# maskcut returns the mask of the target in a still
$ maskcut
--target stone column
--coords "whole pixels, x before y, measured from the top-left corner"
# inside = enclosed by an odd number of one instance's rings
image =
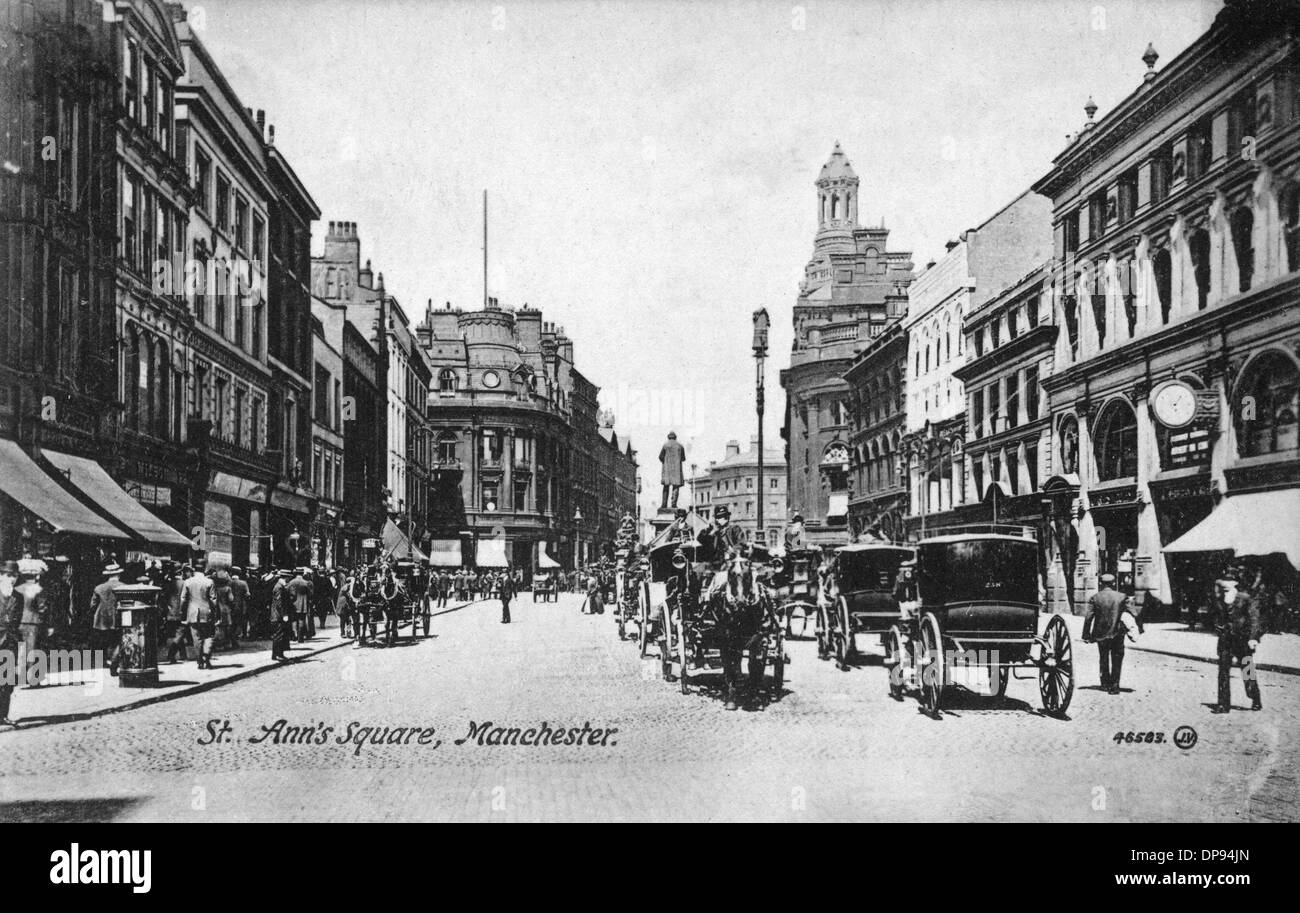
[[[1163,603],[1171,603],[1172,597],[1164,564],[1155,505],[1151,497],[1149,483],[1160,472],[1158,434],[1150,414],[1147,390],[1144,383],[1134,391],[1133,400],[1136,415],[1138,456],[1136,486],[1137,499],[1142,502],[1138,515],[1138,541],[1135,556],[1135,589],[1150,594]]]

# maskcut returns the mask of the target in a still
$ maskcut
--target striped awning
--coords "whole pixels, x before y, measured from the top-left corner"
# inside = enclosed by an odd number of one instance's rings
[[[460,539],[435,539],[430,543],[429,552],[429,561],[432,566],[443,567],[460,567],[463,563]]]

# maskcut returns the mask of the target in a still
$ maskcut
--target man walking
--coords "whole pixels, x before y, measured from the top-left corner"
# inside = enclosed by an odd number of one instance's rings
[[[1101,688],[1112,695],[1121,693],[1119,685],[1125,649],[1125,627],[1119,622],[1125,606],[1125,596],[1115,589],[1116,578],[1113,574],[1105,573],[1099,579],[1100,589],[1089,601],[1088,608],[1084,619],[1082,635],[1084,642],[1094,642],[1098,645]]]
[[[96,640],[95,648],[102,652],[111,676],[118,676],[118,662],[120,650],[120,635],[117,625],[117,605],[116,588],[120,585],[121,567],[113,563],[105,567],[103,574],[107,579],[95,588],[92,595],[92,614]]]
[[[444,570],[439,573],[437,585],[437,608],[445,608],[448,603],[448,594],[451,587],[451,579],[446,571]]]
[[[501,577],[499,594],[502,602],[502,616],[501,623],[506,624],[511,623],[510,602],[513,596],[513,588],[508,574]]]
[[[272,660],[277,661],[288,661],[286,653],[293,638],[293,621],[295,606],[295,597],[289,585],[292,574],[286,569],[278,571],[277,579],[272,589],[269,606],[270,616],[272,625],[271,642]]]
[[[26,654],[24,679],[29,687],[39,687],[41,683],[41,670],[44,664],[39,664],[36,658],[43,645],[45,638],[52,633],[48,616],[48,605],[44,591],[37,580],[45,563],[37,559],[22,559],[18,564],[20,582],[14,591],[20,613],[20,626]]]
[[[0,674],[0,718],[0,727],[13,727],[17,725],[9,716],[18,665],[18,645],[20,634],[21,609],[14,591],[18,575],[18,565],[12,561],[5,561],[0,568]]]
[[[231,625],[228,636],[228,643],[231,648],[237,648],[239,644],[239,637],[248,635],[248,619],[251,601],[251,592],[248,584],[244,579],[243,569],[236,567],[231,567],[230,573]]]
[[[1214,606],[1214,622],[1217,635],[1218,681],[1218,699],[1211,712],[1227,714],[1230,710],[1230,674],[1235,658],[1240,658],[1246,694],[1252,701],[1252,710],[1259,711],[1262,707],[1254,655],[1263,632],[1258,602],[1252,595],[1238,590],[1237,575],[1229,570],[1216,584],[1217,597]]]
[[[216,604],[212,581],[200,568],[184,583],[182,593],[182,610],[190,630],[192,640],[198,654],[198,669],[210,669],[215,635],[215,628],[219,610]]]
[[[309,637],[309,625],[311,621],[311,599],[313,587],[307,576],[310,571],[306,568],[298,568],[295,575],[288,584],[287,588],[292,595],[294,607],[294,622],[297,635],[297,642],[301,643],[306,641]]]

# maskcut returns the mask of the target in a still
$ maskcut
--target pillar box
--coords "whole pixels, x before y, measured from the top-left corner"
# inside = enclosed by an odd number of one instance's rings
[[[119,664],[119,684],[123,687],[156,687],[158,683],[157,651],[158,635],[158,598],[161,591],[158,587],[142,584],[133,584],[116,587],[118,622],[120,641]]]

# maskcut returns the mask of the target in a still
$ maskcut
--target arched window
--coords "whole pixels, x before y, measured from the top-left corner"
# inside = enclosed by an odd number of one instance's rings
[[[124,380],[127,425],[134,430],[140,430],[139,418],[140,410],[140,385],[141,341],[139,331],[133,325],[128,332],[126,370]]]
[[[1137,473],[1137,426],[1135,414],[1127,402],[1116,400],[1105,407],[1096,427],[1094,438],[1094,452],[1097,460],[1099,481],[1107,481],[1117,479],[1135,477]]]
[[[1210,244],[1208,232],[1204,229],[1198,229],[1191,234],[1188,240],[1188,249],[1193,266],[1193,270],[1198,297],[1197,302],[1198,310],[1203,310],[1207,305],[1211,279]]]
[[[1156,292],[1158,298],[1162,324],[1168,324],[1171,312],[1172,276],[1172,262],[1170,253],[1168,249],[1160,249],[1153,258],[1153,269]]]
[[[838,194],[833,194],[831,198],[831,216],[832,220],[840,218],[840,198]]]
[[[1253,359],[1237,386],[1233,401],[1241,406],[1235,410],[1239,455],[1243,457],[1296,450],[1300,444],[1297,434],[1297,416],[1300,412],[1300,374],[1294,361],[1281,352],[1268,351]]]
[[[172,390],[170,361],[167,341],[163,340],[159,343],[157,366],[157,375],[154,380],[158,394],[158,409],[155,434],[160,437],[165,438],[170,437],[171,423],[171,390]]]
[[[1233,245],[1236,256],[1239,278],[1239,292],[1250,290],[1254,266],[1254,250],[1252,238],[1253,226],[1253,213],[1249,206],[1242,206],[1235,211],[1230,220],[1230,227]]]
[[[452,393],[456,392],[457,386],[457,376],[455,371],[448,368],[444,368],[439,373],[439,393]]]

